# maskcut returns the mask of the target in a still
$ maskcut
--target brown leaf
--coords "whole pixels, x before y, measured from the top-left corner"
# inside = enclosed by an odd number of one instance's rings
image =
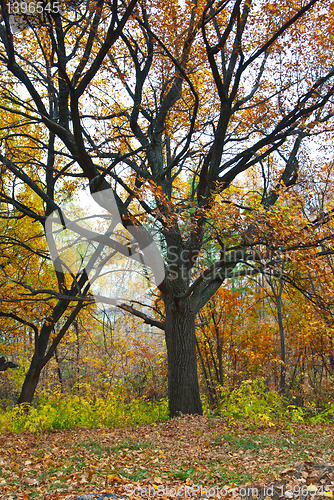
[[[25,478],[23,482],[29,486],[38,486],[39,484],[37,480],[33,478]]]

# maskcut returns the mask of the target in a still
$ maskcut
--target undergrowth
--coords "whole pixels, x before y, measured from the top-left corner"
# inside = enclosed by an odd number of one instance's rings
[[[220,401],[215,413],[225,417],[230,420],[245,420],[259,424],[264,424],[270,427],[277,422],[285,422],[288,427],[290,423],[301,423],[305,422],[314,423],[319,423],[334,422],[334,404],[329,402],[320,412],[313,403],[304,408],[293,405],[283,396],[279,395],[276,391],[267,391],[263,378],[243,381],[239,387],[230,392],[228,389],[223,389]],[[206,404],[206,413],[213,414]]]
[[[79,427],[125,427],[133,425],[147,424],[168,418],[168,404],[166,400],[153,403],[144,399],[134,399],[129,403],[123,395],[116,393],[109,394],[107,398],[76,395],[63,395],[57,392],[53,394],[44,394],[35,405],[23,404],[0,413],[0,429],[16,432],[29,431],[36,432]]]
[[[109,394],[107,398],[99,397],[93,397],[87,393],[83,395],[65,395],[57,393],[44,393],[35,405],[26,405],[15,406],[9,410],[0,412],[0,430],[8,430],[14,432],[21,432],[26,430],[36,432],[79,427],[124,427],[151,423],[168,419],[168,403],[166,399],[153,403],[143,398],[134,399],[129,403],[123,394],[117,392]],[[313,407],[303,408],[288,404],[287,400],[276,392],[266,390],[263,379],[244,381],[239,387],[230,392],[224,389],[218,409],[212,410],[204,400],[204,414],[209,417],[222,416],[232,422],[236,420],[241,420],[271,427],[277,422],[284,422],[289,428],[291,423],[319,423],[334,422],[334,404],[328,403],[327,407],[320,411]]]

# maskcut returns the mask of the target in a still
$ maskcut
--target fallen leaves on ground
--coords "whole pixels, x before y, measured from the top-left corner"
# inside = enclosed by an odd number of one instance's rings
[[[76,429],[49,432],[41,434],[3,432],[0,437],[0,500],[57,499],[74,499],[80,495],[107,492],[134,497],[155,497],[164,500],[178,496],[204,496],[210,489],[210,495],[218,498],[222,496],[240,498],[240,485],[257,485],[263,500],[268,500],[260,487],[271,484],[288,485],[277,498],[288,499],[291,485],[292,499],[299,487],[311,486],[307,493],[312,497],[312,484],[326,485],[321,497],[333,498],[334,473],[327,470],[326,480],[317,474],[316,464],[321,468],[334,462],[334,430],[331,424],[314,425],[296,424],[288,428],[282,424],[277,424],[269,428],[243,422],[229,422],[223,419],[194,416],[186,416],[170,421],[127,429]],[[296,471],[295,466],[299,462],[304,468]]]

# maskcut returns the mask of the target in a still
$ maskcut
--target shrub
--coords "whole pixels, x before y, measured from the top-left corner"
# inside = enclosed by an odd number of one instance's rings
[[[142,399],[135,399],[129,403],[124,402],[125,397],[120,393],[114,392],[109,394],[108,398],[73,395],[61,395],[58,391],[52,394],[42,396],[35,407],[26,404],[14,407],[9,410],[0,413],[0,429],[16,432],[27,430],[34,432],[59,429],[66,429],[74,427],[124,427],[134,425],[151,423],[168,418],[167,400],[163,400],[155,403]]]
[[[293,405],[288,405],[287,401],[275,391],[267,391],[262,377],[257,379],[243,381],[239,387],[230,392],[223,390],[221,402],[219,406],[219,413],[228,418],[249,420],[258,423],[262,423],[269,426],[273,425],[274,421],[303,422],[305,417],[305,411]]]

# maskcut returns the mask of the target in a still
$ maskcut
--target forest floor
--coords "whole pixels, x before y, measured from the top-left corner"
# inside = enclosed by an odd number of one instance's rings
[[[74,429],[48,432],[37,434],[26,432],[19,434],[4,432],[0,434],[0,500],[57,499],[73,500],[80,495],[112,492],[116,494],[140,498],[173,499],[177,495],[181,498],[196,498],[208,496],[216,498],[233,498],[240,500],[245,494],[240,485],[263,486],[275,483],[280,489],[278,498],[292,498],[294,492],[304,499],[308,496],[333,497],[334,481],[334,469],[328,466],[334,465],[334,426],[330,424],[309,425],[305,424],[276,424],[268,428],[245,422],[228,422],[224,419],[193,416],[187,416],[160,423],[124,429]],[[253,499],[262,497],[267,500],[274,496],[270,490],[259,495],[254,491],[245,495]]]

